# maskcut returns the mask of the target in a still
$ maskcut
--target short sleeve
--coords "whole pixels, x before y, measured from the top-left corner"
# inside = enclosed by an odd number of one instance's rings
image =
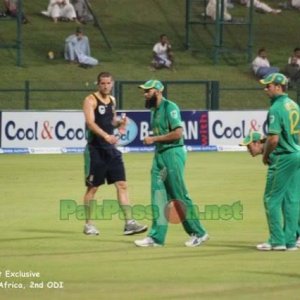
[[[157,42],[153,47],[153,52],[158,53],[159,49],[158,48],[159,46]]]
[[[282,129],[281,128],[281,117],[279,111],[274,109],[272,111],[272,108],[269,112],[268,117],[268,133],[271,134],[280,134]]]
[[[173,130],[179,127],[182,127],[182,122],[179,108],[178,107],[175,103],[171,103],[169,102],[167,106],[167,114],[168,122],[170,126],[171,130]]]

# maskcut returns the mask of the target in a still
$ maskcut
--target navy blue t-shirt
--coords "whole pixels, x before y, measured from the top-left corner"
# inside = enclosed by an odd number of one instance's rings
[[[107,104],[103,103],[96,95],[97,94],[93,94],[97,102],[97,105],[94,111],[95,117],[95,123],[103,130],[108,134],[111,135],[113,134],[114,128],[112,124],[114,113],[115,102],[114,102],[112,97],[110,97],[110,102]],[[98,148],[102,148],[106,149],[110,148],[114,148],[114,145],[112,145],[107,142],[101,137],[92,132],[88,127],[87,129],[87,138],[88,144]]]

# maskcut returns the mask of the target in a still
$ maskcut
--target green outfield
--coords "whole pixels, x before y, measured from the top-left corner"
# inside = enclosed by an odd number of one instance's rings
[[[82,155],[0,155],[1,206],[0,271],[0,299],[123,299],[283,299],[299,299],[299,252],[272,252],[262,253],[255,250],[256,243],[265,241],[267,234],[262,198],[266,170],[259,159],[254,159],[245,153],[189,153],[186,174],[188,186],[192,197],[202,211],[209,205],[231,205],[239,200],[243,207],[243,220],[207,220],[203,221],[211,237],[207,243],[197,248],[186,248],[183,244],[187,237],[180,225],[170,225],[165,248],[136,248],[133,243],[137,236],[122,236],[123,223],[116,215],[112,221],[95,221],[102,233],[97,237],[89,237],[82,234],[82,222],[71,217],[69,221],[59,220],[59,205],[61,199],[73,199],[80,204],[84,189],[83,184]],[[131,200],[136,204],[149,205],[149,176],[152,154],[125,154],[124,158],[126,163]],[[97,200],[115,199],[115,188],[106,186],[99,192]],[[23,288],[3,288],[10,283],[15,286],[23,284]],[[10,277],[22,273],[32,277]],[[144,222],[150,225],[149,219]]]

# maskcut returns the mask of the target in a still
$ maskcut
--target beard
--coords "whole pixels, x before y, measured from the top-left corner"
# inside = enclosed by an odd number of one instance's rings
[[[157,97],[154,93],[149,100],[145,100],[145,108],[150,109],[157,106]]]

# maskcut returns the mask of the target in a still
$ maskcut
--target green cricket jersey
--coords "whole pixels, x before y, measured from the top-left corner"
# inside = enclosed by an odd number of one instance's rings
[[[179,127],[182,127],[182,122],[179,108],[175,103],[163,97],[163,98],[159,106],[151,111],[151,124],[154,136],[164,135]],[[156,151],[160,152],[164,150],[172,147],[183,146],[184,143],[182,138],[179,139],[171,142],[163,142],[155,143],[156,147]]]
[[[268,134],[274,134],[279,135],[279,140],[278,144],[276,148],[272,153],[276,155],[279,154],[296,152],[300,151],[299,141],[300,125],[299,121],[300,119],[300,112],[298,104],[289,98],[287,94],[283,94],[273,98],[271,101],[271,106],[269,110],[268,117]]]

